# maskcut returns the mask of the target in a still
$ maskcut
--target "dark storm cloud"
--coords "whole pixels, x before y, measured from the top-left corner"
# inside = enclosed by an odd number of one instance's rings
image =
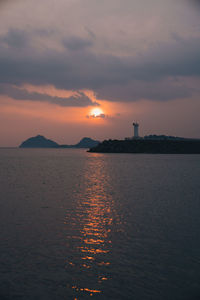
[[[200,6],[200,0],[189,0],[188,3],[198,6]]]
[[[135,56],[120,56],[104,54],[94,54],[91,49],[92,43],[91,39],[85,39],[73,37],[64,40],[64,47],[62,52],[56,52],[56,50],[46,50],[42,53],[30,47],[26,34],[13,31],[9,31],[7,35],[0,38],[1,47],[0,56],[0,81],[4,83],[19,85],[26,83],[39,85],[44,84],[51,84],[58,88],[77,90],[84,89],[92,89],[98,91],[100,97],[114,101],[120,98],[126,101],[132,101],[143,98],[158,100],[167,100],[191,95],[192,90],[167,80],[170,78],[196,76],[200,77],[200,40],[193,38],[184,39],[174,34],[172,42],[158,44],[145,52]],[[16,57],[16,49],[17,45],[23,46],[23,55],[18,52]],[[5,41],[10,47],[9,52],[5,47]],[[19,35],[19,41],[16,40]]]
[[[159,43],[153,48],[143,55],[140,56],[140,60],[137,66],[137,75],[134,79],[144,79],[148,80],[166,77],[167,76],[200,76],[200,38],[193,38],[185,39],[181,38],[176,35],[176,40],[169,43]]]
[[[9,46],[14,48],[18,48],[25,47],[27,44],[29,40],[29,38],[28,34],[24,31],[13,29],[12,29],[8,31],[8,33],[0,37],[0,41],[5,44]]]
[[[0,95],[5,95],[12,98],[12,99],[19,100],[25,100],[38,101],[47,102],[61,106],[66,107],[83,107],[92,106],[96,106],[100,105],[96,102],[91,101],[91,99],[86,96],[83,92],[79,92],[75,95],[77,96],[65,97],[60,97],[52,96],[45,94],[34,92],[28,92],[27,90],[23,89],[19,89],[19,88],[8,85],[0,84]]]
[[[183,2],[187,4],[187,7],[189,7],[193,9],[197,10],[197,12],[199,12],[200,6],[200,0],[186,0]],[[179,1],[181,2],[182,0]]]
[[[175,78],[170,80],[170,79],[158,81],[150,81],[152,82],[133,80],[129,84],[121,86],[120,85],[116,86],[111,86],[102,88],[99,92],[103,98],[107,98],[106,97],[112,101],[120,101],[123,99],[126,101],[136,101],[141,99],[145,99],[161,101],[166,101],[181,98],[185,98],[191,95],[193,91],[192,91],[182,84],[178,83]]]
[[[65,39],[64,38],[63,44],[65,47],[72,51],[83,50],[86,48],[91,47],[93,43],[90,39],[84,39],[79,37],[71,36],[73,37],[69,37]]]

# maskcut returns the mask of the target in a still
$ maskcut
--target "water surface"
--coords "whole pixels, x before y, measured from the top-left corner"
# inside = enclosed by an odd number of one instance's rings
[[[200,299],[200,187],[199,183],[200,173],[200,155],[155,155],[133,154],[102,154],[88,153],[84,150],[70,149],[0,149],[0,226],[1,230],[0,251],[0,299],[99,299],[172,300],[195,300]]]

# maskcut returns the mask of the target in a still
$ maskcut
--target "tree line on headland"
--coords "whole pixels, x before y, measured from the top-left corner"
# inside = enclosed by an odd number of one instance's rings
[[[137,153],[168,154],[200,154],[200,140],[186,139],[165,139],[161,140],[157,139],[128,139],[126,140],[106,140],[98,144],[97,146],[90,148],[89,152],[115,153]]]

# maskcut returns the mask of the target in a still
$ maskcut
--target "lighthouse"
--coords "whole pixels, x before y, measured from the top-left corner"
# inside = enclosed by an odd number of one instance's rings
[[[132,138],[136,139],[139,138],[139,124],[136,122],[133,123],[134,131],[134,137]]]

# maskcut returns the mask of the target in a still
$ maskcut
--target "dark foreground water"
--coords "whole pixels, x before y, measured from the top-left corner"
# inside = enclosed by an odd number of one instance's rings
[[[96,154],[88,153],[83,150],[57,149],[0,149],[0,299],[46,300],[81,299],[89,299],[178,300],[200,300],[200,155],[145,155],[123,154]]]

